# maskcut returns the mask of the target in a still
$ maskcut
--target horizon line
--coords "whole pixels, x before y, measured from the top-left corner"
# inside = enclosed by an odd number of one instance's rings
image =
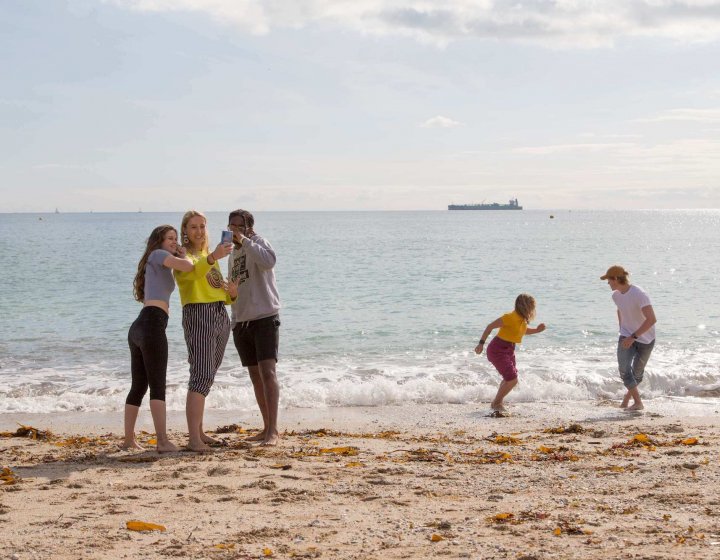
[[[452,210],[445,209],[317,209],[295,210],[277,209],[269,210],[265,209],[259,210],[253,210],[253,212],[314,213],[345,212],[351,213],[372,212],[471,212],[503,212],[503,210]],[[158,210],[144,211],[122,210],[94,210],[42,211],[34,210],[0,211],[0,215],[23,214],[37,214],[44,215],[67,214],[152,214],[183,213],[189,210]],[[695,211],[720,210],[720,207],[704,208],[591,208],[576,207],[578,208],[536,208],[517,210],[513,211],[513,214],[525,212],[550,211],[658,211]],[[226,213],[233,210],[203,210],[202,213]]]

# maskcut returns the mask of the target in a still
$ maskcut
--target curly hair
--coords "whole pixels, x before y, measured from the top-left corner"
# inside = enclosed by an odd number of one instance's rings
[[[151,233],[146,242],[146,248],[144,253],[138,264],[137,272],[134,279],[133,286],[134,297],[139,302],[144,302],[145,270],[149,256],[153,251],[160,248],[164,240],[166,235],[169,231],[173,231],[177,236],[177,230],[172,226],[167,224],[156,227]]]
[[[534,297],[528,294],[519,294],[515,301],[515,311],[528,323],[534,319],[536,303]]]
[[[232,218],[238,216],[242,217],[245,222],[245,226],[250,229],[254,227],[254,216],[249,211],[242,209],[237,209],[231,212],[230,212],[229,216],[228,221],[232,220]]]

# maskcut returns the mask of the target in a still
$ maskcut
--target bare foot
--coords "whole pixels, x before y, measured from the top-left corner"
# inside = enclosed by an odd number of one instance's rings
[[[187,446],[187,449],[194,452],[203,453],[209,453],[213,452],[213,449],[207,445],[201,442],[197,443],[189,442]]]
[[[131,449],[135,449],[144,450],[144,446],[143,448],[137,441],[133,439],[132,441],[124,441],[124,442],[120,447],[127,450]]]
[[[628,407],[628,410],[635,411],[639,411],[644,409],[644,405],[641,403],[634,403],[633,405]]]
[[[206,434],[201,432],[201,439],[203,443],[208,444],[216,444],[221,443],[221,441],[217,439],[211,437]]]
[[[265,434],[264,430],[256,434],[245,438],[245,441],[253,441],[251,442],[258,441],[264,441],[265,439]]]
[[[158,442],[156,449],[158,453],[164,453],[175,452],[179,451],[178,447],[169,441],[164,442]]]
[[[627,409],[628,407],[628,402],[624,400],[623,401],[619,406],[619,408],[623,409]]]
[[[261,444],[263,446],[275,446],[278,444],[279,440],[279,434],[275,433],[273,433],[264,438]]]
[[[498,405],[494,403],[491,404],[491,409],[494,411],[506,412],[507,410],[503,404],[500,404]]]

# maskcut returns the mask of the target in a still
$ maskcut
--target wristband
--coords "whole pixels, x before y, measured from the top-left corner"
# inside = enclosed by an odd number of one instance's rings
[[[635,333],[634,333],[631,335],[633,339],[637,340],[638,339],[638,335]]]
[[[479,342],[479,344],[483,344],[484,345],[486,341],[484,339],[480,339]]]

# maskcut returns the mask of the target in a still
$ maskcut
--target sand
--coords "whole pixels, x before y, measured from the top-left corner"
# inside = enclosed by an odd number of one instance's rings
[[[564,404],[542,403],[513,405],[511,418],[488,418],[485,411],[469,404],[282,411],[284,433],[279,447],[263,447],[243,441],[257,426],[257,415],[208,411],[206,426],[217,427],[225,444],[210,454],[179,453],[162,456],[151,450],[130,452],[120,449],[120,414],[0,415],[0,430],[16,431],[18,421],[41,430],[37,438],[0,436],[0,467],[6,467],[0,494],[0,558],[379,558],[505,558],[529,560],[551,558],[720,558],[720,437],[716,407],[695,408],[656,403],[641,414],[622,413],[609,402]],[[165,530],[138,532],[127,529],[131,520],[161,525]],[[172,414],[169,425],[182,428],[182,414]],[[180,429],[170,433],[177,445],[186,442]]]

